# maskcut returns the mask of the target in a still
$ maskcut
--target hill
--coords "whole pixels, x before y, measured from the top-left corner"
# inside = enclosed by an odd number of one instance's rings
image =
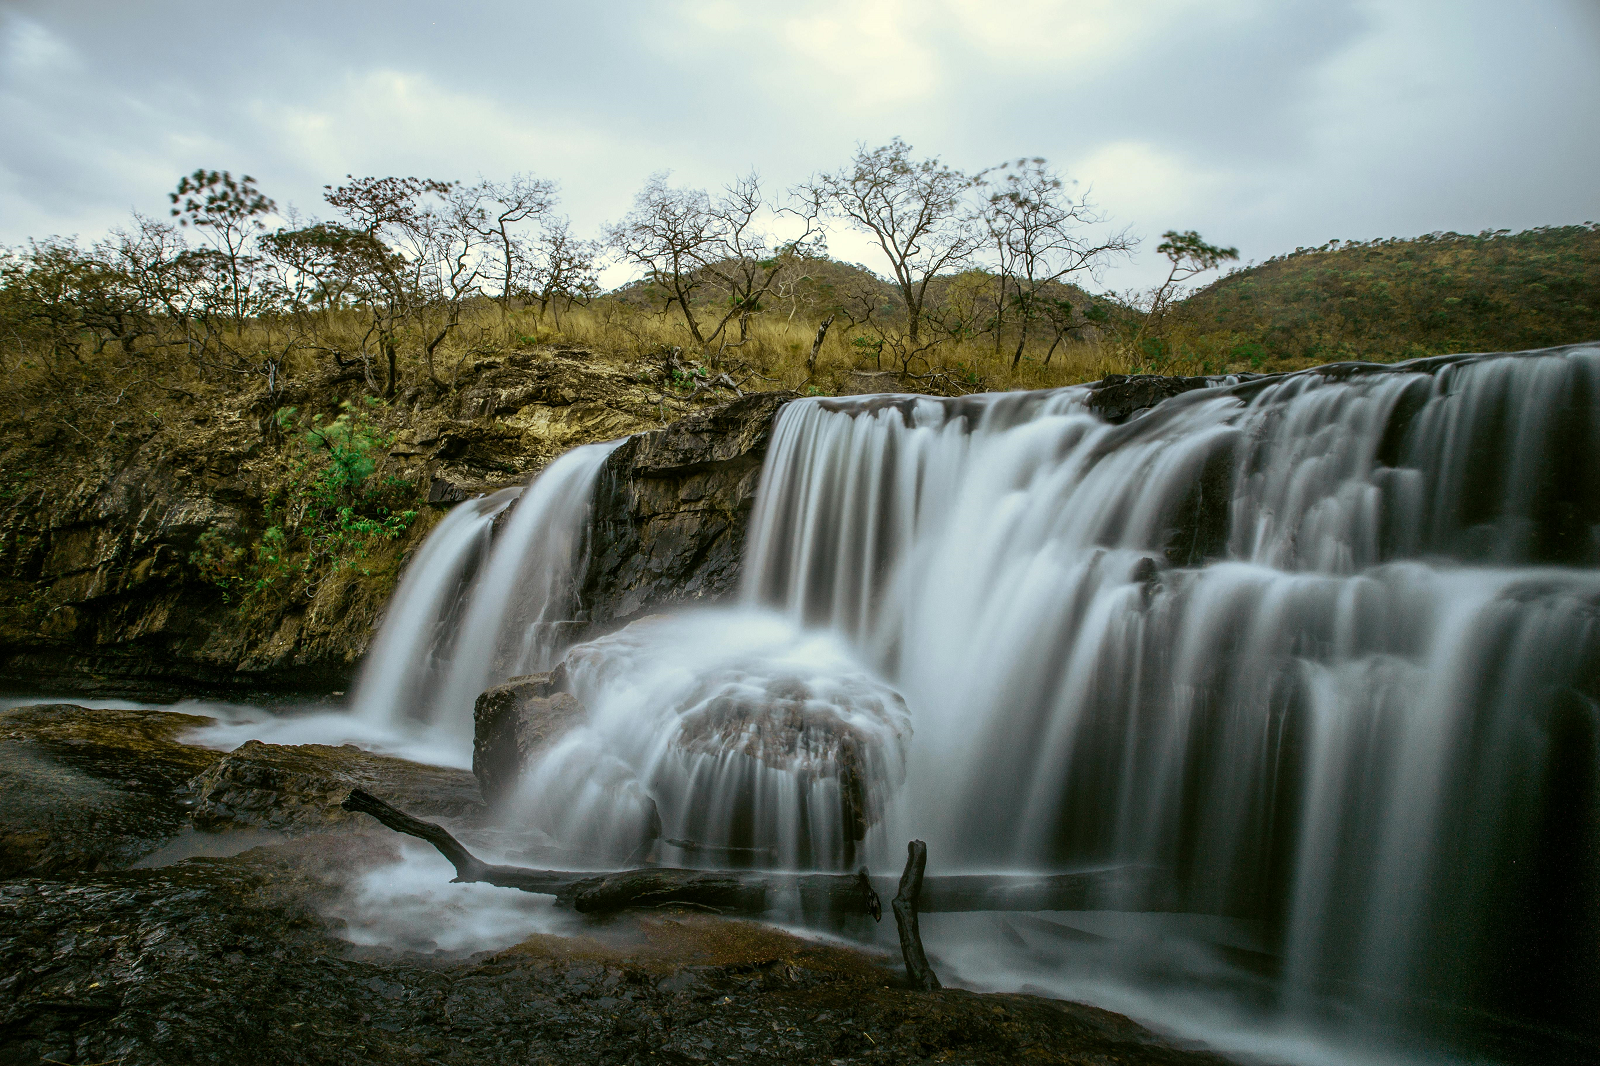
[[[1182,302],[1181,345],[1193,353],[1214,353],[1230,364],[1242,357],[1257,366],[1280,361],[1388,360],[1461,351],[1511,351],[1600,338],[1600,224],[1536,228],[1515,234],[1502,230],[1466,235],[1446,231],[1411,239],[1339,242],[1293,252],[1231,273]]]

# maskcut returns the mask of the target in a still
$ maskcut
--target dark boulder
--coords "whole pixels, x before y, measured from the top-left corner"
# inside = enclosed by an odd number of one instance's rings
[[[737,590],[749,516],[777,413],[794,393],[756,394],[630,439],[608,457],[597,485],[593,529],[594,545],[579,596],[586,623],[603,631],[668,606],[719,601]]]
[[[1126,422],[1168,398],[1208,386],[1212,382],[1204,376],[1189,377],[1154,375],[1124,375],[1112,374],[1088,387],[1092,390],[1086,404],[1108,422],[1118,424]]]
[[[587,713],[582,703],[564,689],[566,677],[563,665],[552,671],[513,678],[480,694],[474,707],[474,738],[473,769],[486,803],[496,804],[511,793],[527,762],[583,720]]]

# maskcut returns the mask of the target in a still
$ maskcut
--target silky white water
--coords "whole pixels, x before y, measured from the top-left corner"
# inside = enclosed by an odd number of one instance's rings
[[[1109,861],[1152,863],[1177,873],[1186,911],[1252,918],[1273,931],[1288,1005],[1317,1002],[1329,987],[1375,1014],[1410,996],[1582,1019],[1596,1000],[1600,653],[1600,470],[1600,350],[1586,348],[1532,356],[1435,361],[1408,372],[1299,375],[1188,392],[1119,427],[1104,423],[1077,389],[1031,398],[809,400],[786,408],[772,446],[751,534],[747,598],[845,636],[908,699],[916,741],[889,838],[923,837],[942,866],[1050,867]]]
[[[558,457],[525,489],[509,489],[464,503],[451,512],[430,537],[406,571],[363,668],[353,702],[354,715],[374,729],[411,736],[439,751],[434,761],[470,766],[473,704],[481,691],[510,677],[548,669],[565,646],[564,631],[575,615],[577,588],[587,556],[594,478],[617,442],[581,446]]]
[[[1346,1047],[1357,1021],[1425,1015],[1424,1029],[1490,1017],[1588,1032],[1600,1005],[1600,348],[1428,360],[1393,368],[1329,368],[1258,380],[1219,380],[1114,426],[1100,417],[1086,388],[944,400],[904,396],[795,400],[780,413],[752,517],[742,606],[643,622],[565,652],[587,719],[531,767],[510,813],[538,831],[624,857],[652,838],[712,845],[710,856],[655,845],[662,861],[896,869],[906,838],[928,841],[931,869],[1054,869],[1127,861],[1171,870],[1188,916],[1241,924],[1258,943],[1248,981],[1215,976],[1230,965],[1152,964],[1150,951],[1097,953],[1092,975],[1063,962],[1039,977],[1035,948],[945,957],[983,986],[1032,967],[1039,987],[1124,1004],[1182,1029],[1183,1003],[1213,980],[1257,1019],[1260,1033],[1315,1032],[1316,1046]],[[361,690],[362,714],[432,736],[458,760],[470,738],[471,698],[491,681],[556,662],[575,602],[599,450],[566,456],[533,483],[488,552],[489,500],[441,524],[438,553],[409,571]]]

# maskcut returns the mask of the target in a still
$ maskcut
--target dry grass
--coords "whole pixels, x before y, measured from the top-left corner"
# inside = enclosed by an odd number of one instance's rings
[[[664,316],[605,298],[586,307],[541,316],[531,309],[502,310],[487,302],[471,309],[429,362],[422,340],[429,328],[425,322],[401,334],[396,393],[438,397],[451,392],[474,362],[536,347],[568,347],[613,365],[671,369],[675,361],[690,378],[673,383],[692,389],[694,377],[715,378],[724,372],[744,391],[785,390],[832,395],[872,392],[924,392],[942,395],[1056,387],[1095,380],[1114,373],[1200,374],[1256,369],[1228,363],[1225,343],[1205,336],[1179,348],[1191,354],[1158,367],[1141,364],[1127,347],[1112,341],[1062,342],[1051,354],[1046,343],[1031,343],[1013,370],[1014,339],[998,345],[992,336],[938,340],[903,373],[887,351],[880,359],[864,344],[869,331],[834,322],[813,369],[806,362],[819,323],[800,315],[767,314],[752,319],[743,342],[699,351],[676,311]],[[256,403],[267,396],[266,357],[278,360],[277,389],[334,370],[334,352],[343,353],[347,367],[358,365],[367,323],[357,312],[331,312],[308,322],[253,321],[241,335],[223,338],[231,354],[194,360],[183,347],[152,344],[127,353],[117,346],[45,366],[25,352],[3,351],[0,391],[36,417],[54,408],[48,418],[88,436],[160,422],[168,409],[251,396]],[[385,384],[385,367],[370,350],[365,364],[366,391],[379,395]]]
[[[749,389],[789,389],[834,394],[868,391],[968,392],[1055,387],[1098,379],[1109,373],[1125,373],[1137,367],[1116,345],[1097,342],[1066,342],[1050,354],[1047,343],[1030,344],[1014,371],[1011,365],[1014,341],[998,347],[992,337],[941,340],[911,364],[910,372],[902,374],[887,351],[881,358],[855,341],[870,338],[866,330],[835,321],[820,351],[813,371],[808,372],[807,359],[819,323],[800,316],[767,315],[752,320],[743,342],[699,352],[678,314],[659,315],[602,300],[594,305],[541,321],[529,312],[514,312],[503,326],[497,323],[485,330],[479,343],[484,349],[533,344],[568,344],[623,362],[662,362],[675,347],[681,359],[703,363],[710,372],[726,370]],[[1174,367],[1167,372],[1189,372],[1187,367]]]

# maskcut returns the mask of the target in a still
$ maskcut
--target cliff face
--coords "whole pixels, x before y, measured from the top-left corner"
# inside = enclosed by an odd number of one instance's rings
[[[158,696],[193,695],[253,697],[274,693],[343,690],[368,643],[404,561],[450,505],[475,493],[523,481],[569,447],[651,429],[685,405],[666,403],[649,376],[611,367],[582,353],[545,352],[480,362],[463,375],[462,388],[451,394],[406,393],[377,413],[391,442],[377,458],[376,478],[397,477],[413,487],[417,517],[397,540],[377,543],[359,565],[330,571],[293,595],[244,603],[209,579],[194,562],[203,535],[248,544],[282,516],[284,483],[301,457],[292,436],[272,432],[274,410],[332,413],[364,391],[354,375],[312,381],[274,395],[199,401],[124,435],[93,442],[19,414],[3,427],[0,488],[0,689]]]
[[[673,606],[726,599],[736,593],[749,516],[754,503],[759,476],[778,413],[796,394],[763,392],[684,419],[665,428],[635,436],[608,457],[597,486],[593,547],[579,598],[593,631],[611,629],[637,617]]]

